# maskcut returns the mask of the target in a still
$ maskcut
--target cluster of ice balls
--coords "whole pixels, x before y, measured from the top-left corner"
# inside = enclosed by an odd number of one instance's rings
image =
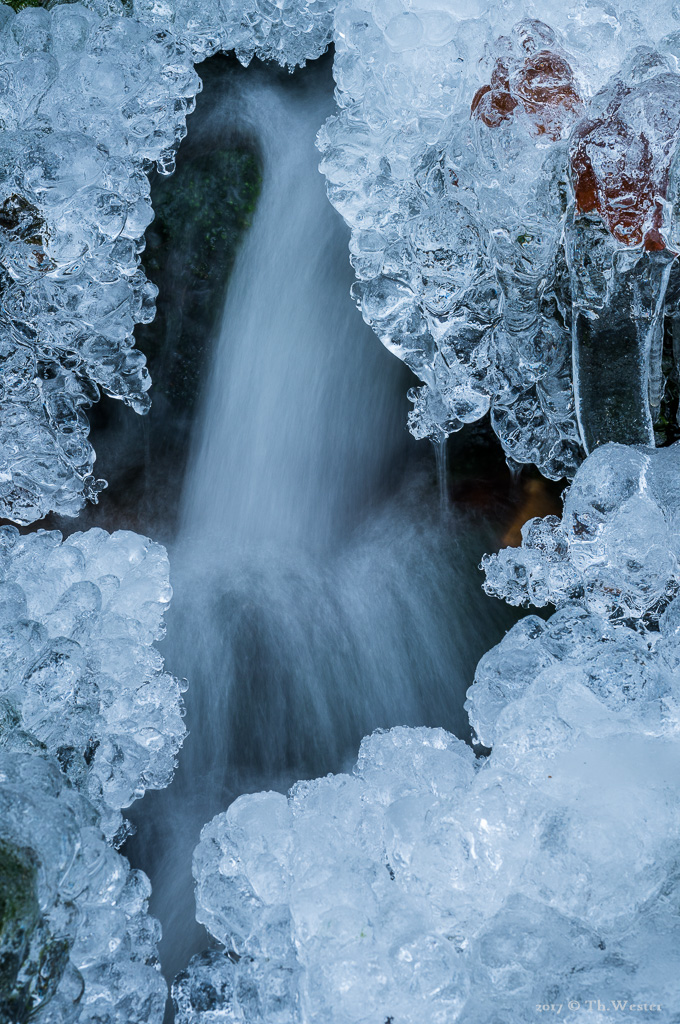
[[[263,0],[204,0],[200,3],[189,0],[134,0],[135,16],[164,28],[169,26],[176,35],[188,43],[196,60],[200,60],[218,51],[233,51],[240,62],[246,66],[255,55],[264,60],[273,60],[292,69],[320,56],[332,40],[334,0],[285,0],[275,3]]]
[[[103,16],[81,4],[66,4],[51,9],[27,8],[16,15],[8,6],[0,6],[0,125],[0,284],[3,294],[0,340],[2,347],[2,402],[7,411],[1,426],[0,515],[27,524],[51,511],[72,515],[102,487],[92,476],[94,458],[85,410],[104,391],[142,412],[148,410],[150,381],[143,356],[134,346],[133,327],[154,317],[155,287],[148,282],[140,265],[144,231],[153,218],[146,170],[153,163],[168,171],[200,84],[187,46],[167,33],[154,31],[133,17]]]
[[[505,705],[494,708],[494,749],[489,758],[476,758],[469,746],[442,730],[398,728],[364,739],[354,772],[296,784],[287,797],[275,792],[242,797],[204,828],[194,859],[198,916],[224,948],[196,956],[172,986],[178,1024],[247,1021],[251,1024],[383,1024],[534,1022],[537,1004],[563,1004],[562,1016],[572,1024],[588,1020],[588,1001],[624,999],[630,1004],[660,1003],[664,1010],[653,1018],[670,1024],[680,991],[674,951],[680,890],[673,872],[680,826],[677,771],[678,671],[670,673],[662,700],[652,687],[627,703],[589,687],[558,660],[551,680],[524,665],[521,692],[506,691]],[[484,709],[473,703],[473,723],[485,734]]]
[[[579,1],[575,5],[429,1],[415,6],[406,0],[340,0],[335,15],[335,72],[340,113],[329,120],[318,136],[330,198],[352,229],[351,256],[357,278],[353,293],[364,317],[384,343],[411,367],[424,384],[412,394],[411,430],[418,436],[440,438],[491,411],[492,423],[511,459],[536,463],[548,477],[571,476],[582,457],[571,382],[571,294],[562,237],[565,213],[571,200],[568,141],[576,124],[587,115],[592,97],[622,67],[629,52],[659,45],[669,66],[677,73],[677,9],[669,2],[639,4],[634,13],[623,5]]]
[[[105,837],[118,845],[128,833],[120,812],[147,790],[168,786],[185,733],[180,682],[163,670],[163,660],[152,643],[164,635],[163,616],[171,598],[167,554],[161,546],[126,530],[110,534],[98,528],[63,539],[58,531],[41,531],[21,537],[13,526],[0,528],[0,749],[18,750],[29,749],[56,757],[69,780],[97,808]]]
[[[568,1024],[607,1019],[622,1010],[671,1024],[680,998],[677,845],[680,835],[680,598],[677,593],[680,445],[658,451],[612,444],[599,449],[580,467],[566,499],[564,520],[533,521],[525,534],[543,541],[514,555],[534,552],[549,578],[543,589],[559,607],[548,621],[528,615],[479,663],[466,705],[476,740],[491,752],[476,756],[471,747],[440,729],[397,728],[365,738],[353,772],[296,784],[288,793],[244,795],[205,826],[193,857],[198,919],[221,945],[195,957],[172,985],[178,1024],[247,1021],[251,1024],[421,1024],[483,1024],[536,1021],[537,1006],[559,1007]],[[515,599],[515,574],[509,571],[505,595]]]
[[[0,750],[0,1020],[14,1024],[161,1024],[166,998],[166,986],[159,969],[156,949],[161,927],[146,912],[151,887],[144,873],[130,869],[128,862],[106,843],[99,829],[97,813],[84,796],[67,781],[54,758]]]
[[[134,870],[114,849],[129,834],[120,812],[148,789],[169,785],[184,732],[179,683],[166,673],[153,641],[163,636],[163,616],[171,597],[165,549],[128,531],[109,534],[99,528],[64,539],[57,531],[20,535],[16,527],[0,527],[0,914],[0,1020],[21,1024],[161,1024],[167,992],[156,955],[161,926],[146,912],[151,887],[144,873]]]
[[[201,85],[193,63],[219,49],[234,49],[244,63],[256,53],[293,66],[321,53],[329,42],[332,17],[326,0],[276,5],[257,1],[250,10],[237,3],[161,3],[138,0],[133,9],[117,0],[92,0],[20,10],[0,4],[0,286],[3,298],[0,320],[0,398],[4,411],[0,428],[0,516],[30,524],[50,511],[73,515],[105,485],[93,477],[94,454],[85,410],[105,392],[144,414],[148,409],[150,381],[143,354],[134,347],[133,327],[154,318],[156,289],[146,278],[140,262],[145,229],[153,218],[147,172],[154,164],[168,174]]]
[[[577,599],[586,609],[609,620],[635,623],[655,629],[662,614],[670,615],[680,588],[680,538],[678,518],[680,514],[680,443],[662,450],[611,444],[596,449],[579,469],[565,497],[563,517],[532,518],[522,527],[522,547],[510,547],[483,559],[486,592],[516,605],[559,606]]]

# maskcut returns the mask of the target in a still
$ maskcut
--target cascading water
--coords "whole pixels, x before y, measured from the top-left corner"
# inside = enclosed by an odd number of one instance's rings
[[[384,350],[350,303],[346,229],[327,201],[314,144],[316,131],[331,109],[331,83],[326,64],[284,81],[250,68],[230,104],[259,137],[265,174],[256,214],[233,273],[183,493],[180,531],[172,556],[176,594],[171,615],[168,665],[191,681],[186,697],[188,734],[173,787],[146,800],[129,856],[152,875],[155,912],[164,923],[164,967],[169,978],[206,939],[195,923],[190,863],[201,826],[241,792],[262,788],[286,788],[296,779],[340,769],[353,754],[361,737],[376,728],[402,724],[444,725],[460,735],[468,735],[462,700],[479,656],[500,636],[508,616],[482,595],[474,566],[485,546],[481,537],[463,547],[452,520],[442,521],[432,469],[405,430],[404,367]]]

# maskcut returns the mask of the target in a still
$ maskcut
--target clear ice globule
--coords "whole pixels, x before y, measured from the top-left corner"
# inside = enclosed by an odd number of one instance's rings
[[[4,295],[0,323],[0,400],[4,409],[0,429],[0,516],[25,525],[51,512],[75,516],[86,500],[96,501],[104,482],[96,479],[86,410],[103,392],[143,413],[148,410],[150,381],[144,355],[134,347],[133,327],[154,318],[156,289],[146,278],[140,261],[146,229],[153,217],[146,172],[155,164],[162,173],[170,173],[200,86],[193,64],[220,49],[233,50],[244,64],[255,54],[292,66],[319,55],[329,43],[333,13],[325,0],[276,7],[256,0],[250,8],[218,2],[154,2],[138,0],[131,6],[94,0],[21,10],[0,4],[0,286]]]
[[[166,787],[172,779],[178,751],[185,735],[180,683],[163,670],[163,661],[153,642],[164,635],[163,616],[171,597],[167,554],[162,546],[125,530],[110,534],[97,528],[63,539],[58,531],[40,531],[21,537],[15,527],[1,527],[0,532],[0,645],[3,655],[0,673],[0,749],[40,751],[55,756],[72,784],[98,809],[105,837],[119,845],[128,833],[120,812],[148,790]]]
[[[639,630],[657,630],[659,621],[680,590],[680,488],[680,443],[666,448],[655,449],[609,444],[597,448],[579,469],[565,497],[563,516],[530,519],[522,528],[522,546],[502,549],[498,555],[485,556],[482,566],[486,574],[485,590],[515,605],[562,606],[575,599],[593,613],[609,621],[635,624]]]
[[[410,426],[415,436],[438,440],[488,412],[509,459],[533,463],[549,478],[571,477],[586,451],[608,440],[653,443],[651,422],[660,402],[663,317],[668,268],[677,251],[678,42],[672,3],[639,5],[634,19],[622,4],[542,5],[540,12],[522,4],[429,4],[419,7],[383,0],[354,4],[341,0],[335,12],[335,72],[340,110],[318,134],[330,198],[352,229],[350,251],[357,278],[354,295],[363,315],[382,340],[424,383],[412,392]],[[611,366],[604,388],[596,370],[599,357]],[[637,320],[629,327],[621,303]],[[626,423],[625,401],[635,404]],[[617,337],[616,365],[611,357]]]
[[[86,798],[69,784],[54,758],[0,750],[0,901],[3,925],[0,929],[0,1020],[15,1024],[161,1024],[167,992],[156,955],[161,926],[146,912],[151,887],[144,873],[130,869],[128,862],[106,843],[98,827],[98,814]]]

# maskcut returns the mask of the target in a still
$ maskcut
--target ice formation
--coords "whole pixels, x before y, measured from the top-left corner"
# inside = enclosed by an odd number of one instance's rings
[[[551,601],[559,607],[548,622],[530,614],[480,661],[466,705],[477,740],[492,752],[476,757],[471,747],[442,730],[397,728],[364,739],[354,772],[296,784],[286,796],[272,792],[243,796],[205,826],[193,858],[198,918],[222,947],[196,956],[172,986],[179,1024],[207,1024],[215,1020],[253,1024],[422,1024],[497,1024],[536,1021],[537,1007],[549,1007],[569,1024],[609,1020],[616,1004],[641,1019],[673,1024],[680,998],[680,946],[677,842],[680,835],[680,612],[677,517],[680,509],[680,445],[660,450],[611,444],[599,448],[580,466],[566,499],[563,519],[533,520],[524,530],[524,545],[486,561],[493,592],[512,600]]]
[[[233,51],[241,63],[247,65],[255,55],[264,60],[273,60],[292,69],[320,56],[331,42],[335,0],[291,0],[287,2],[273,3],[262,0],[206,0],[134,0],[135,15],[163,30],[170,26],[173,32],[190,46],[195,60],[200,60],[218,51]]]
[[[412,432],[438,439],[491,411],[491,421],[509,457],[520,462],[534,462],[547,477],[571,476],[585,449],[607,440],[650,442],[652,413],[659,401],[664,295],[676,244],[675,212],[679,34],[677,6],[667,0],[630,9],[609,2],[550,5],[388,0],[340,1],[335,14],[335,71],[340,112],[318,135],[330,198],[352,229],[351,258],[358,278],[353,292],[364,316],[386,345],[412,368],[424,384],[413,393]],[[572,339],[580,400],[576,409],[572,385]],[[631,343],[615,349],[623,329]],[[626,434],[619,434],[628,414],[632,422]]]
[[[177,754],[185,734],[179,681],[163,671],[163,660],[152,643],[163,635],[163,615],[171,598],[167,554],[162,547],[126,530],[109,534],[99,528],[75,534],[63,541],[59,531],[41,531],[21,537],[13,526],[0,528],[0,749],[24,749],[25,744],[56,757],[71,782],[94,804],[101,816],[101,826],[108,839],[120,843],[127,833],[119,813],[147,790],[166,787],[172,778]]]
[[[661,449],[611,444],[598,448],[580,468],[566,494],[562,519],[555,516],[531,519],[522,527],[522,547],[503,549],[498,555],[486,556],[482,564],[486,574],[485,590],[516,605],[559,606],[578,599],[588,610],[607,619],[653,629],[680,591],[680,534],[678,520],[680,513],[680,444]]]
[[[111,0],[94,0],[15,12],[0,4],[0,125],[0,286],[3,296],[0,330],[2,424],[0,428],[0,516],[30,524],[50,511],[75,516],[86,499],[95,500],[104,483],[93,478],[94,457],[85,410],[105,392],[143,413],[148,409],[150,381],[143,354],[134,348],[133,325],[153,318],[156,291],[140,266],[144,232],[153,217],[146,172],[153,164],[168,174],[201,85],[192,64],[218,49],[234,49],[244,63],[256,54],[293,65],[322,52],[328,43],[332,19],[326,0],[274,5],[256,0],[248,10],[234,4],[137,0],[133,7]]]
[[[27,524],[51,510],[75,515],[86,497],[95,499],[99,485],[92,475],[94,457],[85,410],[103,390],[143,413],[148,408],[149,379],[143,355],[134,348],[133,325],[153,317],[155,292],[139,265],[144,232],[152,217],[146,168],[153,163],[170,170],[174,148],[185,133],[185,119],[200,85],[185,45],[129,17],[101,16],[81,4],[63,4],[50,11],[30,7],[15,15],[8,6],[0,6],[0,42],[2,142],[0,148],[0,226],[2,245],[2,293],[3,405],[0,515]]]
[[[198,955],[175,981],[173,991],[178,1024],[246,1021],[250,1024],[385,1024],[534,1022],[537,1004],[562,1005],[561,1017],[572,1024],[592,1020],[597,1000],[625,999],[628,1005],[660,1004],[663,1010],[643,1019],[671,1023],[679,997],[676,844],[679,829],[677,755],[678,641],[670,636],[662,665],[664,683],[629,690],[624,700],[611,683],[595,688],[581,662],[597,663],[592,650],[579,655],[556,623],[552,638],[552,661],[541,664],[539,635],[524,638],[538,649],[518,664],[519,688],[506,687],[491,705],[473,700],[473,724],[487,737],[493,721],[494,753],[477,761],[468,745],[441,730],[399,728],[364,739],[354,773],[297,784],[287,797],[273,793],[242,797],[204,828],[194,861],[199,918],[225,949]],[[605,652],[602,679],[614,660]]]
[[[2,750],[0,754],[0,1020],[15,1024],[161,1024],[167,991],[158,966],[156,945],[161,933],[158,923],[146,913],[150,887],[145,874],[135,870],[105,842],[99,830],[97,812],[81,794],[68,783],[54,759]]]

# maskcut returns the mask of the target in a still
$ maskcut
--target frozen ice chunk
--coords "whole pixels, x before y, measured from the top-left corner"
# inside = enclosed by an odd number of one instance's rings
[[[522,529],[522,547],[503,549],[498,555],[484,556],[487,592],[517,605],[561,605],[576,598],[588,609],[612,621],[635,621],[654,629],[664,609],[677,594],[680,583],[678,520],[680,513],[680,491],[675,481],[680,470],[680,443],[663,450],[610,444],[597,448],[580,467],[570,489],[566,493],[562,521],[553,516],[529,521]]]
[[[604,624],[581,608],[557,613],[547,625],[530,621],[500,645],[493,671],[488,663],[469,692],[474,723],[495,745],[489,758],[475,758],[469,746],[440,730],[399,728],[364,739],[354,773],[296,784],[287,796],[264,794],[243,797],[205,827],[194,860],[198,916],[225,948],[196,956],[172,987],[179,1024],[208,1024],[211,1020],[323,1024],[381,1024],[390,1019],[401,1024],[534,1020],[536,1004],[621,998],[637,1004],[654,997],[668,1010],[658,1018],[670,1024],[679,993],[673,914],[678,898],[672,841],[680,825],[676,763],[678,677],[670,662],[630,628]]]
[[[506,708],[533,689],[546,691],[559,688],[561,680],[577,681],[592,692],[606,707],[619,711],[633,705],[658,700],[672,691],[672,676],[678,652],[676,637],[665,639],[658,633],[645,634],[611,623],[574,602],[563,607],[546,622],[530,615],[511,629],[502,642],[486,654],[479,663],[466,705],[472,725],[481,743],[489,747],[496,744],[498,720]]]
[[[0,1019],[17,1024],[119,1024],[161,1024],[167,990],[159,968],[156,946],[161,934],[159,924],[146,913],[150,886],[144,873],[130,869],[127,861],[107,845],[98,828],[97,814],[91,804],[68,784],[54,758],[0,751],[0,902],[3,911],[0,932]]]
[[[149,789],[165,787],[172,779],[177,753],[185,734],[179,681],[163,671],[163,661],[152,642],[164,635],[163,616],[171,598],[166,551],[159,545],[126,530],[111,534],[97,528],[62,540],[61,533],[41,531],[21,537],[14,527],[0,528],[0,644],[3,654],[0,672],[0,748],[23,748],[27,735],[57,758],[69,779],[101,812],[101,825],[108,838],[120,842],[127,834],[119,812]]]
[[[247,65],[254,55],[264,60],[273,60],[292,69],[318,57],[325,51],[332,38],[334,0],[295,0],[285,3],[272,4],[262,0],[249,0],[245,3],[232,0],[203,0],[199,5],[193,0],[177,0],[161,3],[156,0],[135,0],[135,14],[144,20],[171,30],[190,45],[195,60],[200,60],[220,50],[233,51],[241,63]]]
[[[0,517],[30,524],[50,511],[75,516],[86,500],[96,501],[104,482],[96,480],[86,410],[104,391],[142,413],[148,411],[150,380],[143,355],[134,346],[133,327],[154,317],[156,289],[146,278],[140,261],[145,230],[153,218],[146,172],[154,163],[162,173],[170,173],[200,86],[193,63],[220,49],[233,50],[244,64],[255,54],[292,67],[323,52],[331,38],[332,4],[325,0],[274,5],[259,1],[252,4],[138,1],[134,4],[93,1],[14,11],[0,7],[0,242],[3,309],[0,318],[0,396],[4,412],[0,429]]]
[[[410,897],[401,890],[395,871],[405,871],[430,810],[458,788],[468,786],[474,773],[474,756],[467,746],[441,730],[398,730],[365,739],[354,775],[298,784],[287,799],[277,793],[243,797],[204,828],[194,859],[199,917],[225,946],[227,954],[209,956],[211,997],[205,1001],[207,959],[198,957],[176,981],[173,991],[179,1021],[207,1022],[218,1007],[226,1020],[280,1021],[317,1020],[321,1007],[333,1021],[376,1020],[406,994],[407,1021],[430,1013],[429,999],[443,977],[447,979],[437,1004],[452,1011],[462,1002],[454,984],[460,973],[459,953],[436,932],[437,906],[429,907],[427,888],[416,887]],[[250,1017],[243,1009],[243,991],[257,993],[259,1010]]]
[[[185,121],[200,87],[186,43],[130,17],[101,13],[78,4],[54,6],[52,11],[30,7],[15,15],[5,6],[0,27],[0,118],[3,130],[0,145],[0,248],[2,252],[3,311],[0,326],[3,416],[1,428],[0,515],[21,523],[32,522],[51,510],[75,516],[86,498],[95,500],[102,484],[93,478],[94,453],[88,439],[86,410],[103,391],[144,413],[148,408],[149,378],[143,355],[134,348],[133,327],[154,317],[155,287],[147,281],[140,264],[144,232],[152,218],[146,169],[155,162],[163,172],[172,169],[175,148],[186,132]]]
[[[341,0],[335,13],[335,73],[340,111],[318,134],[329,196],[352,230],[350,251],[357,278],[353,293],[363,315],[387,347],[407,363],[424,384],[412,392],[411,431],[438,440],[490,411],[492,424],[510,459],[535,463],[548,477],[572,476],[586,449],[603,440],[650,441],[651,409],[658,410],[662,386],[660,341],[670,257],[663,247],[676,231],[676,150],[677,34],[661,38],[673,21],[671,4],[644,4],[634,19],[624,5],[579,3],[575,12],[550,2],[537,12],[515,3],[501,5],[430,2],[415,9],[403,0],[367,0],[358,5]],[[610,228],[634,217],[636,228],[607,236],[625,277],[599,297],[607,312],[598,321],[581,286],[602,246],[589,230],[587,211],[598,208]],[[597,332],[620,340],[625,320],[630,342],[603,360],[612,368],[604,390],[595,370],[599,343],[585,337]],[[572,333],[582,380],[579,433],[572,383]],[[635,399],[643,432],[626,422],[617,393]],[[607,194],[607,161],[616,163],[617,137],[627,156],[617,163],[619,186]],[[568,209],[580,211],[576,232],[565,252],[563,229]],[[644,242],[660,250],[631,260],[627,247]],[[593,193],[585,165],[599,173],[601,189]]]

